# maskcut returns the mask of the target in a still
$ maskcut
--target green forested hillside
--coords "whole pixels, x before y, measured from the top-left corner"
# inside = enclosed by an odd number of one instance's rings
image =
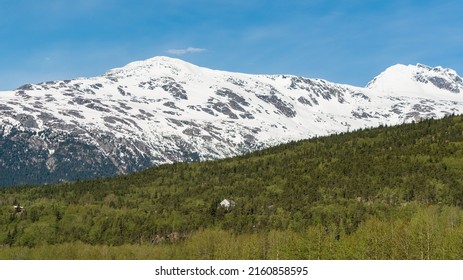
[[[165,165],[134,174],[115,178],[37,187],[31,186],[13,187],[0,190],[0,258],[102,259],[216,259],[463,259],[463,116],[454,116],[439,120],[430,120],[393,127],[382,127],[286,144],[241,157],[211,162]],[[233,200],[237,204],[227,210],[219,205],[223,199]],[[25,211],[14,210],[12,205],[21,205]]]

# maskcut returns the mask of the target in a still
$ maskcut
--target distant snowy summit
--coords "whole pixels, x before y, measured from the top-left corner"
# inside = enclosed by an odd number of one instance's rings
[[[437,94],[445,98],[449,93],[456,94],[463,93],[463,80],[454,70],[441,67],[435,67],[433,68],[422,64],[412,65],[404,65],[398,64],[389,68],[374,79],[366,87],[376,91],[393,93],[397,95],[410,95],[418,97],[424,97],[428,96],[432,98]]]
[[[451,114],[461,114],[463,110],[463,85],[461,77],[453,70],[440,67],[394,65],[380,74],[364,88],[338,84],[320,79],[312,79],[291,75],[253,75],[213,70],[168,57],[156,57],[131,63],[121,68],[113,69],[98,77],[28,84],[12,91],[0,92],[0,165],[4,171],[0,173],[0,186],[27,183],[41,184],[128,173],[164,163],[210,160],[238,155],[289,141],[385,124],[392,125],[424,118],[438,118]]]

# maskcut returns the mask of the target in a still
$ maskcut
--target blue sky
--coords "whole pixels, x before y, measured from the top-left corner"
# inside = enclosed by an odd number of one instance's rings
[[[397,63],[410,64],[422,63],[432,66],[442,66],[452,68],[463,75],[463,3],[459,0],[368,0],[319,0],[307,1],[284,0],[280,1],[264,0],[151,0],[0,0],[0,90],[12,89],[26,83],[99,75],[109,69],[122,66],[132,61],[163,55],[177,57],[201,66],[223,70],[264,74],[293,74],[362,86],[389,66]]]

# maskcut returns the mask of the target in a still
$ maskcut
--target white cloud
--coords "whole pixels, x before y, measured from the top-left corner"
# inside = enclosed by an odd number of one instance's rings
[[[168,53],[176,55],[184,55],[188,53],[197,53],[201,52],[206,51],[206,49],[200,48],[189,47],[185,49],[171,49],[167,50]]]

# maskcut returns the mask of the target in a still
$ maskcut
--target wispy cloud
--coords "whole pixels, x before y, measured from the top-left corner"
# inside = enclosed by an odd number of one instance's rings
[[[189,47],[185,49],[168,49],[167,52],[168,53],[176,55],[184,55],[188,53],[197,53],[206,51],[207,50],[203,48],[199,48]]]

